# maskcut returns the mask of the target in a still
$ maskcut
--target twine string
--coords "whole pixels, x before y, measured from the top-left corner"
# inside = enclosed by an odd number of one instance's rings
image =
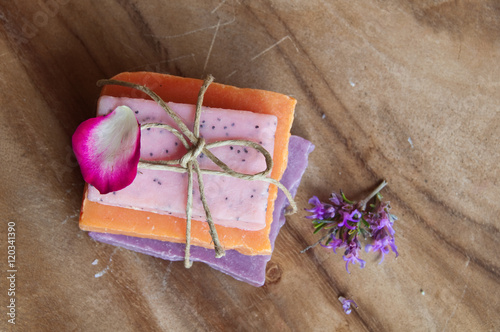
[[[224,256],[225,252],[220,243],[206,199],[202,174],[233,177],[250,181],[264,181],[277,186],[286,196],[290,204],[291,210],[287,211],[285,215],[297,213],[297,207],[288,189],[280,182],[269,177],[273,164],[272,158],[268,151],[261,145],[251,141],[243,140],[227,140],[208,143],[200,136],[200,120],[204,95],[208,87],[215,80],[210,74],[205,80],[199,91],[196,108],[193,132],[185,125],[180,117],[153,91],[145,86],[129,82],[110,79],[97,81],[97,85],[101,87],[105,85],[119,85],[138,90],[148,95],[175,121],[180,131],[168,125],[159,123],[149,123],[141,125],[141,129],[154,128],[166,129],[179,139],[187,151],[180,159],[173,160],[139,161],[138,167],[155,170],[165,170],[182,173],[188,173],[188,186],[186,210],[186,240],[184,264],[186,268],[191,267],[190,252],[192,205],[193,193],[193,169],[197,176],[200,195],[211,237],[214,244],[215,256],[219,258]],[[265,157],[266,167],[264,171],[253,174],[247,174],[234,171],[212,153],[209,149],[229,145],[236,145],[250,147],[258,151]],[[219,167],[222,171],[200,169],[197,158],[202,152]]]

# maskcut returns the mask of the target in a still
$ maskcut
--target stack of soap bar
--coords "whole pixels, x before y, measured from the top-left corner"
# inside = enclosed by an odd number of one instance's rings
[[[249,181],[232,177],[223,177],[215,175],[203,175],[207,201],[215,224],[247,230],[258,230],[266,227],[269,183],[261,181]],[[133,183],[120,191],[102,195],[94,187],[89,186],[87,198],[92,202],[147,211],[184,218],[187,200],[187,173],[166,172],[159,170],[141,169]],[[200,133],[207,143],[231,139],[245,139],[261,144],[272,156],[277,122],[276,116],[245,111],[236,111],[202,107]],[[181,158],[187,151],[178,139],[166,129],[150,128],[141,132],[141,160],[172,160]],[[177,129],[177,125],[156,102],[149,100],[103,96],[99,100],[97,115],[106,115],[120,105],[125,105],[134,110],[139,123],[158,123],[167,124]],[[247,174],[255,174],[266,169],[265,157],[256,150],[244,146],[232,145],[210,149],[213,154],[235,171]],[[169,102],[169,106],[180,117],[190,130],[193,130],[195,106]],[[205,216],[196,182],[194,188],[192,219],[204,220]],[[201,169],[219,170],[218,166],[202,154],[198,159]]]
[[[214,175],[203,175],[208,203],[216,224],[216,228],[221,244],[226,250],[226,256],[216,259],[197,189],[194,190],[193,220],[191,230],[191,260],[207,263],[214,268],[256,286],[261,286],[265,281],[265,267],[270,258],[278,232],[285,221],[284,210],[287,202],[283,193],[278,193],[277,187],[261,181],[250,181]],[[140,169],[134,183],[122,190],[103,195],[90,185],[86,186],[80,219],[80,229],[91,231],[90,236],[97,240],[169,260],[182,260],[184,255],[186,223],[185,215],[187,175],[163,170]],[[272,179],[280,180],[294,195],[307,164],[308,155],[314,148],[311,143],[298,137],[289,138],[296,100],[290,97],[267,91],[237,88],[214,83],[206,91],[201,119],[200,134],[208,143],[228,139],[243,139],[258,143],[271,153],[273,160]],[[191,130],[193,125],[195,104],[202,81],[160,74],[140,72],[119,74],[114,79],[132,82],[149,87],[168,103]],[[121,105],[126,105],[135,111],[136,117],[140,123],[161,123],[177,127],[166,113],[146,95],[136,90],[109,84],[103,88],[98,108],[98,115],[104,115]],[[153,128],[141,132],[141,158],[154,161],[179,159],[186,151],[179,140],[165,129]],[[265,160],[261,154],[250,148],[234,145],[210,149],[213,153],[230,167],[239,172],[252,174],[265,170]],[[198,158],[201,168],[217,170],[217,166],[202,154]]]
[[[218,259],[214,257],[214,250],[200,247],[195,246],[191,247],[191,260],[206,263],[212,267],[237,279],[255,286],[262,286],[265,282],[265,271],[267,262],[271,259],[271,255],[256,255],[252,256],[244,255],[235,250],[226,250],[226,256]],[[91,232],[90,236],[98,241],[171,261],[179,261],[184,259],[184,244],[175,243],[129,236]],[[315,148],[310,142],[297,136],[292,136],[290,140],[288,166],[281,181],[294,196],[308,163],[308,155]],[[271,244],[274,248],[274,243],[280,229],[285,223],[284,211],[288,204],[283,193],[279,191],[275,206],[270,235]]]
[[[81,210],[80,226],[83,230],[153,239],[178,243],[185,243],[185,233],[186,223],[184,218],[152,212],[102,204],[98,201],[94,202],[88,199],[86,190]],[[259,90],[237,88],[214,83],[208,89],[205,95],[204,104],[209,107],[240,110],[276,116],[277,121],[274,145],[272,178],[279,180],[287,166],[288,144],[295,103],[294,99],[277,93]],[[274,205],[277,195],[277,186],[270,185],[268,194],[265,227],[256,231],[251,231],[216,225],[220,241],[226,250],[234,249],[245,255],[269,255],[273,251],[269,235],[273,218]],[[140,72],[118,74],[114,79],[132,82],[147,86],[157,93],[162,99],[168,102],[195,104],[199,90],[202,84],[201,80],[183,78],[162,74]],[[206,221],[193,220],[191,232],[191,244],[205,248],[214,248]],[[102,92],[102,96],[122,97],[142,99],[148,99],[147,95],[132,89],[119,86],[105,86]]]

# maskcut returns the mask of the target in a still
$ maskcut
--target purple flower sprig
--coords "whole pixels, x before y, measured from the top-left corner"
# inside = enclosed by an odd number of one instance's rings
[[[326,248],[332,249],[335,254],[338,247],[344,250],[343,258],[346,263],[346,269],[349,274],[348,264],[354,265],[358,262],[361,269],[367,263],[360,258],[361,246],[359,238],[371,238],[371,243],[366,246],[365,251],[380,252],[381,258],[380,264],[391,249],[398,257],[398,253],[394,238],[395,231],[393,227],[394,221],[398,219],[389,212],[390,208],[389,202],[383,202],[380,192],[388,183],[384,180],[367,198],[356,203],[347,199],[342,191],[338,194],[333,192],[329,203],[322,203],[315,195],[308,202],[314,207],[305,211],[313,213],[305,218],[311,219],[316,233],[323,229],[328,231],[319,241],[303,250],[302,253],[320,244]],[[375,197],[375,202],[369,205],[367,203]]]
[[[341,296],[338,299],[342,304],[343,309],[346,314],[350,314],[352,310],[351,307],[352,306],[357,309],[358,307],[358,306],[354,300],[346,299],[345,297]]]

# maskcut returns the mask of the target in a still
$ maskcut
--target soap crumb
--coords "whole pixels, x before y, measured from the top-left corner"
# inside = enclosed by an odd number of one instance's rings
[[[97,265],[98,263],[98,259],[95,259],[92,263],[92,265]]]
[[[408,137],[408,142],[410,143],[411,147],[411,148],[415,148],[414,147],[411,137]]]
[[[101,277],[109,270],[109,266],[108,265],[105,269],[97,273],[96,273],[94,277],[97,278]]]

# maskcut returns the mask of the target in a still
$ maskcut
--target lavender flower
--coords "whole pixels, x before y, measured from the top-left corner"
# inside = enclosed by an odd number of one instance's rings
[[[335,234],[330,234],[331,238],[327,245],[326,243],[325,245],[321,244],[323,247],[332,249],[334,252],[335,254],[337,248],[344,247],[347,245],[343,240],[335,238]]]
[[[350,241],[345,252],[343,258],[345,262],[346,260],[346,269],[349,274],[350,274],[350,272],[348,268],[348,264],[350,263],[354,265],[358,262],[360,264],[360,268],[364,268],[364,267],[366,263],[365,261],[359,258],[359,254],[361,247],[361,246],[356,236],[352,241]]]
[[[394,242],[394,238],[390,236],[385,232],[379,232],[373,243],[374,244],[368,244],[365,248],[366,252],[374,251],[373,252],[379,251],[382,256],[379,264],[383,262],[385,255],[389,253],[389,248],[391,248],[393,252],[395,252],[397,258],[399,255],[397,249],[397,247]]]
[[[356,203],[347,199],[343,193],[332,193],[330,200],[331,204],[323,203],[315,195],[309,200],[309,204],[315,205],[312,209],[305,210],[313,214],[305,218],[313,219],[314,234],[324,228],[327,232],[318,242],[304,249],[302,253],[312,248],[318,244],[326,248],[332,249],[335,254],[338,248],[344,248],[343,258],[346,270],[350,275],[349,262],[353,265],[359,263],[360,268],[364,268],[366,262],[360,258],[361,247],[359,236],[371,238],[371,243],[366,245],[365,252],[380,252],[381,256],[380,264],[391,249],[398,256],[398,252],[395,243],[394,221],[398,219],[389,212],[390,208],[389,202],[383,202],[379,191],[387,184],[384,180],[367,198]],[[339,299],[346,314],[351,314],[352,307],[358,307],[354,301],[340,296]],[[367,211],[367,204],[376,196],[375,203],[370,205]]]
[[[335,206],[342,206],[343,201],[342,196],[336,193],[332,193],[330,200]]]
[[[306,209],[307,213],[308,212],[314,213],[310,216],[305,217],[309,219],[321,220],[333,218],[335,215],[335,209],[332,205],[322,203],[316,196],[314,196],[309,200],[309,204],[311,204],[316,205],[311,209]]]
[[[367,214],[366,220],[370,225],[371,230],[379,230],[385,227],[393,237],[395,232],[392,226],[394,222],[398,218],[389,213],[390,207],[389,202],[379,202],[379,204],[374,207],[374,211]]]
[[[365,252],[379,252],[382,256],[380,263],[391,250],[398,256],[397,246],[395,244],[395,231],[393,227],[396,217],[390,213],[390,206],[388,202],[382,202],[381,197],[378,193],[386,184],[385,180],[381,185],[365,199],[358,203],[348,200],[343,193],[332,193],[330,200],[331,204],[321,202],[318,197],[314,196],[308,201],[315,207],[305,210],[313,214],[305,218],[312,219],[316,233],[323,228],[328,230],[327,234],[316,243],[302,251],[302,253],[318,244],[330,249],[335,253],[338,248],[344,248],[343,258],[348,274],[349,272],[349,263],[354,265],[359,263],[361,269],[367,263],[360,258],[361,246],[359,239],[360,234],[366,239],[368,235],[373,241],[366,245]],[[376,203],[370,205],[368,210],[366,210],[367,203],[376,195]]]
[[[380,263],[384,260],[385,255],[389,253],[389,247],[395,253],[397,258],[399,255],[395,243],[394,236],[395,232],[393,228],[394,221],[398,219],[395,216],[389,213],[390,207],[389,203],[381,202],[374,208],[374,212],[369,213],[366,219],[372,232],[373,244],[369,244],[365,247],[366,252],[372,251],[374,252],[379,251],[382,256]]]
[[[356,229],[356,226],[351,226],[346,222],[351,222],[358,223],[361,217],[361,213],[358,210],[354,209],[355,210],[344,209],[345,207],[338,213],[342,215],[342,222],[338,224],[338,227],[345,227],[352,230]]]
[[[350,314],[352,310],[351,307],[351,305],[355,307],[357,310],[358,306],[353,300],[347,299],[341,296],[338,298],[342,305],[343,309],[346,314]]]

